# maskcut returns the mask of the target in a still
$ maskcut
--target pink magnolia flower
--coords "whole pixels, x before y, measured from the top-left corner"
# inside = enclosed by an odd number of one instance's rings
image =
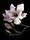
[[[17,9],[15,10],[16,7],[12,3],[10,7],[10,10],[5,10],[5,14],[3,14],[4,18],[5,21],[11,22],[13,20],[16,18],[16,16],[19,17],[21,19],[21,18],[23,19],[22,17],[26,17],[26,15],[27,13],[22,13],[22,11],[24,11],[24,4],[19,4],[19,5],[17,5]],[[21,15],[21,14],[23,14]],[[22,16],[22,15],[24,15]]]
[[[22,13],[24,10],[24,4],[21,4],[17,5],[17,9],[13,4],[10,5],[10,10],[5,10],[5,13],[3,14],[4,18],[3,20],[5,21],[12,22],[14,19],[14,24],[18,25],[19,24],[22,22],[20,21],[24,18],[26,17],[27,13]],[[21,20],[20,20],[18,19],[22,19]],[[14,9],[16,8],[16,10]]]

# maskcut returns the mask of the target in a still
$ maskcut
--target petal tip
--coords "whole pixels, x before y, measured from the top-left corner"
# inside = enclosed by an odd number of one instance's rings
[[[17,10],[22,11],[24,11],[24,4],[23,3],[18,5],[17,6]]]

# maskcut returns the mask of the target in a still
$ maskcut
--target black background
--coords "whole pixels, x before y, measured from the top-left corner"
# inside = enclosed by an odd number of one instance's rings
[[[0,40],[3,39],[8,39],[12,38],[17,39],[30,39],[30,28],[27,28],[23,34],[19,36],[15,37],[9,37],[4,34],[4,29],[5,29],[3,24],[4,24],[2,13],[6,12],[5,11],[6,8],[8,10],[10,6],[11,3],[15,5],[16,6],[19,4],[24,3],[24,12],[28,13],[27,14],[27,16],[24,20],[23,18],[23,24],[30,26],[30,0],[0,0],[0,33],[1,37],[0,35]],[[3,31],[3,32],[2,33],[2,31]],[[6,37],[5,38],[5,36],[6,36]],[[21,36],[21,37],[20,38],[20,36]]]

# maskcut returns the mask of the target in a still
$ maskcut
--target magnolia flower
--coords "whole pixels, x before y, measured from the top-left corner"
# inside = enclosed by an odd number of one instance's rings
[[[17,9],[15,10],[16,7],[12,3],[10,7],[10,10],[5,10],[5,14],[3,14],[4,18],[5,21],[11,22],[13,20],[16,18],[16,16],[19,17],[21,19],[21,18],[23,19],[22,17],[24,17],[25,16],[25,18],[27,13],[22,13],[24,11],[24,4],[19,4],[19,5],[17,5]],[[21,15],[21,14],[23,14]],[[22,16],[23,15],[23,16]]]
[[[5,10],[5,13],[3,14],[4,18],[3,20],[5,21],[12,22],[14,19],[14,24],[19,25],[20,24],[22,19],[26,17],[27,13],[22,13],[24,10],[24,4],[23,3],[18,5],[17,4],[17,8],[12,4],[10,6],[10,10]],[[16,10],[14,9],[16,8]],[[20,21],[20,19],[21,19],[21,20]]]

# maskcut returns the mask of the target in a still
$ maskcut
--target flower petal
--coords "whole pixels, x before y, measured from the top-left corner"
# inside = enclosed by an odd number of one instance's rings
[[[21,4],[17,5],[17,10],[20,11],[24,11],[24,4]]]
[[[18,18],[22,19],[26,17],[27,13],[22,13],[21,16],[19,12]]]
[[[7,29],[12,29],[12,26],[7,23],[4,24]]]
[[[14,20],[8,19],[2,19],[5,21],[12,22]]]
[[[15,17],[14,24],[19,25],[21,22],[18,17],[16,19]]]
[[[10,10],[11,12],[15,12],[15,8],[17,8],[12,4],[11,3]]]
[[[16,8],[12,3],[10,6],[10,9],[15,8]]]
[[[4,16],[5,18],[5,14],[1,14]]]

